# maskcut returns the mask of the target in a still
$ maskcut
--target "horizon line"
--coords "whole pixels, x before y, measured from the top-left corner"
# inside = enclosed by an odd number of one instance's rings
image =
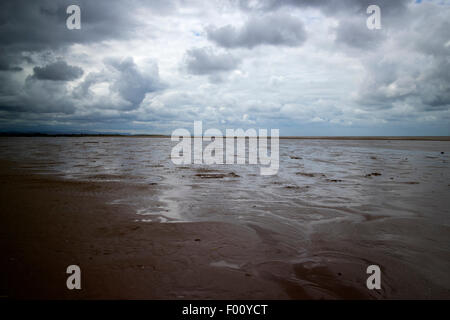
[[[117,137],[130,138],[134,137],[151,138],[171,138],[173,135],[161,134],[142,134],[120,133],[53,133],[31,132],[0,132],[0,137]],[[370,136],[349,135],[345,136],[279,136],[279,139],[317,140],[404,140],[427,141],[450,141],[450,136],[375,136]],[[190,138],[202,137],[214,137],[209,135],[203,136],[190,136]],[[237,136],[228,136],[224,135],[223,138],[231,137],[238,138]],[[266,138],[272,138],[269,134]],[[240,137],[244,137],[248,138],[248,136],[238,136]]]

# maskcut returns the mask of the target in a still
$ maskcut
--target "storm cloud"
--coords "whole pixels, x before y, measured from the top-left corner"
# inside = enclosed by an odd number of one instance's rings
[[[383,12],[389,15],[393,15],[402,13],[407,9],[407,5],[412,2],[408,0],[312,0],[239,0],[240,7],[247,11],[272,11],[284,7],[315,8],[322,10],[326,15],[335,15],[343,13],[365,13],[368,6],[371,5],[377,5],[383,8]]]
[[[160,90],[163,88],[159,78],[159,74],[157,65],[153,64],[150,71],[146,73],[142,73],[134,62],[133,58],[128,57],[124,59],[106,59],[104,62],[113,68],[113,80],[110,86],[110,90],[117,92],[125,101],[129,102],[131,108],[136,108],[143,100],[146,94]]]
[[[250,49],[260,45],[272,45],[297,46],[302,44],[306,39],[306,33],[302,21],[287,14],[278,14],[274,15],[270,14],[262,17],[252,17],[241,27],[236,27],[228,25],[218,28],[211,26],[207,28],[208,39],[223,47],[228,48],[245,47]]]
[[[83,74],[83,69],[79,67],[75,66],[70,66],[64,61],[60,60],[42,67],[37,67],[39,66],[33,68],[34,73],[33,76],[37,79],[43,80],[64,81],[69,81],[74,80],[80,78]]]
[[[210,46],[205,48],[196,48],[188,50],[186,54],[186,66],[189,73],[199,75],[208,75],[217,73],[226,72],[236,69],[240,63],[240,60],[229,53],[216,53]]]
[[[364,106],[366,102],[370,108],[383,106],[387,108],[392,108],[396,105],[402,104],[421,111],[448,111],[450,107],[450,62],[448,58],[450,54],[450,47],[447,43],[449,38],[450,23],[448,19],[448,12],[442,11],[439,7],[428,6],[419,11],[412,13],[408,22],[409,29],[392,33],[390,41],[385,41],[373,49],[380,55],[384,54],[381,60],[376,54],[363,61],[367,72],[358,92],[357,101]],[[434,23],[430,23],[426,18],[432,14]]]

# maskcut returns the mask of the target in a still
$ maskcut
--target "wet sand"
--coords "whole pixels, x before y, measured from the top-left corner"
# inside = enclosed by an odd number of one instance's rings
[[[171,145],[164,139],[135,139],[131,145],[127,139],[33,138],[1,141],[3,159],[16,159],[15,162],[0,160],[0,226],[0,296],[9,298],[66,299],[361,299],[450,298],[449,252],[450,228],[448,214],[448,144],[329,142],[300,142],[286,140],[281,146],[281,168],[278,176],[262,178],[252,166],[209,167],[187,166],[174,167],[167,158]],[[66,290],[66,267],[73,264],[80,265],[82,272],[82,291]],[[380,265],[382,272],[382,290],[366,289],[366,267],[372,264]]]
[[[225,258],[266,254],[266,249],[254,230],[233,224],[218,222],[181,223],[171,224],[150,223],[144,224],[134,221],[134,212],[125,206],[107,204],[117,192],[137,193],[151,192],[151,188],[113,183],[102,184],[64,181],[52,176],[40,176],[12,169],[14,164],[2,161],[0,166],[1,184],[1,279],[0,297],[35,299],[174,299],[232,299],[236,298],[255,299],[265,298],[274,299],[290,297],[280,284],[251,273],[234,270],[232,266],[219,263]],[[82,290],[67,291],[65,270],[69,264],[79,265],[82,271]]]
[[[106,183],[92,183],[65,181],[55,176],[37,175],[21,170],[15,170],[15,163],[0,161],[1,185],[0,189],[2,213],[1,218],[1,281],[0,294],[1,298],[38,299],[302,299],[328,297],[309,293],[289,279],[294,277],[314,278],[323,277],[323,288],[331,288],[341,298],[371,298],[368,294],[343,282],[329,269],[310,270],[285,262],[293,252],[276,243],[271,243],[270,234],[264,234],[264,230],[255,226],[251,228],[223,222],[163,223],[142,223],[135,220],[134,212],[128,206],[107,204],[115,198],[115,193],[152,193],[151,187],[126,185],[114,182]],[[71,263],[80,266],[82,273],[82,290],[67,290],[65,283],[67,277],[65,270]],[[232,264],[229,261],[266,261],[258,269]]]

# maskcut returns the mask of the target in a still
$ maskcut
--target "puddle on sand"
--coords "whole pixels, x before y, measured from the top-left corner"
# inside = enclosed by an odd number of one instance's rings
[[[240,269],[240,266],[236,264],[231,263],[224,260],[219,260],[221,261],[218,261],[210,263],[211,266],[216,267],[226,268],[235,269]]]

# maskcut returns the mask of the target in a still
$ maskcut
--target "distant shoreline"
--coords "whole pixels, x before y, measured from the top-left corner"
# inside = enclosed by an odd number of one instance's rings
[[[450,141],[450,136],[280,136],[279,139],[315,140],[374,140],[385,141],[383,140],[422,141]],[[139,134],[135,135],[129,134],[56,134],[34,133],[0,133],[0,137],[109,137],[132,138],[170,138],[170,135],[158,134]]]

